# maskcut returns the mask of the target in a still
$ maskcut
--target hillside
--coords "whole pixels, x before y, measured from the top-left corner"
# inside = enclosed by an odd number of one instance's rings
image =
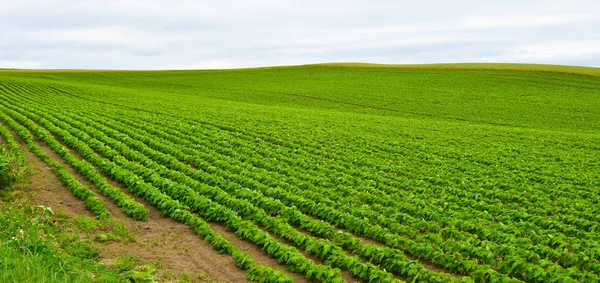
[[[401,281],[446,282],[595,282],[600,280],[600,205],[600,69],[568,66],[501,64],[378,65],[353,63],[337,63],[297,66],[223,70],[180,71],[0,70],[0,126],[10,130],[0,142],[14,139],[25,149],[31,167],[50,168],[44,178],[60,178],[59,194],[70,194],[74,206],[87,207],[86,217],[125,219],[133,231],[143,221],[154,228],[161,219],[159,212],[175,220],[163,225],[198,235],[189,247],[202,249],[203,258],[220,259],[218,265],[243,269],[248,280],[271,282],[397,282]],[[180,272],[193,270],[221,280],[239,282],[241,274],[230,271],[230,276],[203,264],[172,268]],[[58,209],[70,209],[42,192],[34,201]],[[199,254],[172,255],[172,261],[198,260]],[[42,177],[39,172],[32,175],[34,181]],[[164,250],[173,245],[164,241]]]

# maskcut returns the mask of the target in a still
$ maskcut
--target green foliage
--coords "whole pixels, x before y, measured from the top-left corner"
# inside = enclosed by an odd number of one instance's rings
[[[13,163],[14,157],[10,156],[4,147],[0,145],[0,190],[3,190],[9,187],[14,183],[15,179],[12,174],[13,168]]]
[[[93,236],[94,241],[101,242],[117,241],[122,242],[135,242],[136,240],[134,235],[130,233],[126,226],[121,222],[111,219],[107,219],[100,221],[95,220],[80,216],[76,216],[73,220],[73,229],[76,231],[85,233]]]
[[[220,223],[288,268],[315,282],[342,282],[341,269],[363,282],[395,282],[394,273],[412,282],[595,282],[600,280],[600,238],[598,234],[600,173],[597,169],[600,138],[600,87],[597,69],[555,66],[499,65],[373,66],[326,65],[238,70],[150,72],[5,72],[0,75],[0,118],[27,142],[32,136],[41,140],[135,219],[145,219],[145,208],[104,181],[106,175],[174,219],[189,226],[221,253],[231,255],[239,268],[246,270],[247,279],[262,282],[289,282],[293,279],[273,267],[262,266],[211,228],[206,221]],[[154,280],[152,268],[130,273],[130,279]],[[316,264],[300,251],[319,259]],[[96,229],[83,222],[81,229]]]
[[[75,235],[63,232],[58,220],[50,208],[29,206],[11,205],[13,206],[2,206],[0,216],[0,281],[5,282],[119,282],[123,279],[124,275],[111,271],[95,262],[95,254],[88,252],[93,249],[87,242],[73,241]],[[61,220],[69,223],[71,220]]]
[[[152,283],[156,282],[154,279],[156,272],[156,268],[151,264],[147,264],[142,267],[131,271],[127,274],[127,279],[132,282],[141,283]]]
[[[0,144],[0,195],[4,198],[10,199],[10,195],[6,192],[21,183],[26,183],[29,171],[28,170],[26,158],[24,153],[10,132],[10,131],[0,124],[0,137],[6,144]]]

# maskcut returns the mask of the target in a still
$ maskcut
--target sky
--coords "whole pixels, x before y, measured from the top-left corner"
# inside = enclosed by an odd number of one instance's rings
[[[530,0],[477,1],[347,0],[305,0],[297,1],[275,0],[240,1],[234,0],[206,1],[172,0],[119,1],[59,0],[31,1],[0,0],[0,68],[101,69],[204,69],[288,65],[328,62],[362,62],[400,64],[415,63],[490,62],[538,63],[595,66],[600,66],[600,0],[542,1]]]

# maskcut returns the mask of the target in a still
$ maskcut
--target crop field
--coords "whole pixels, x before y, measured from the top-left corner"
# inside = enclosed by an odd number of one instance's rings
[[[26,150],[44,162],[72,194],[99,219],[114,217],[106,207],[110,201],[130,218],[147,222],[150,206],[192,230],[217,252],[229,256],[250,281],[266,282],[600,282],[600,70],[595,68],[533,65],[476,64],[395,66],[356,64],[323,64],[287,67],[201,71],[48,71],[0,70],[0,133],[7,150],[23,155]],[[239,241],[253,245],[253,251],[237,245]],[[259,255],[273,261],[256,260]],[[238,237],[235,242],[225,232]]]

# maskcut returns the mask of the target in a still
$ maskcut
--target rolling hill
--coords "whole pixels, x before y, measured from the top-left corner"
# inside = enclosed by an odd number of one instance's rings
[[[543,65],[513,64],[466,64],[388,65],[352,63],[334,63],[311,65],[223,70],[177,71],[0,70],[0,127],[5,128],[3,142],[17,141],[32,164],[33,154],[47,165],[63,184],[62,194],[74,194],[94,218],[131,218],[131,224],[158,221],[158,212],[186,226],[217,253],[228,255],[229,265],[244,270],[247,280],[266,282],[402,282],[596,282],[600,280],[600,68]],[[233,281],[239,280],[212,273],[205,265],[203,273]],[[62,204],[48,200],[44,205],[57,206]]]

